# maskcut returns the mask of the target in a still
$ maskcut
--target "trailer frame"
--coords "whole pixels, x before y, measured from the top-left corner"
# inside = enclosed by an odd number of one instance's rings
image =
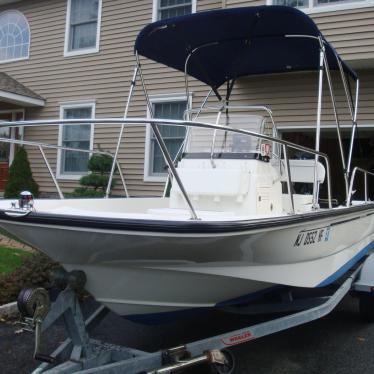
[[[264,311],[279,312],[291,311],[293,305],[298,311],[246,327],[227,332],[168,349],[155,352],[149,352],[103,342],[90,338],[89,333],[106,316],[108,309],[101,305],[84,321],[77,294],[85,282],[85,275],[80,271],[65,272],[57,277],[63,285],[55,300],[49,305],[45,301],[45,289],[37,289],[26,294],[28,303],[19,299],[19,307],[23,315],[24,328],[35,332],[35,348],[34,357],[43,362],[32,374],[90,373],[95,374],[137,374],[141,373],[152,374],[166,374],[203,363],[211,364],[217,373],[234,373],[236,360],[228,348],[241,344],[322,318],[333,310],[348,292],[360,298],[360,304],[365,304],[366,310],[359,310],[363,316],[374,315],[374,254],[370,254],[345,278],[332,295],[284,302],[282,310],[279,304],[274,304],[272,308],[264,304]],[[50,356],[40,353],[41,334],[56,322],[62,315],[68,337]],[[254,311],[247,305],[247,309],[236,309],[241,314],[250,314]],[[25,306],[33,308],[34,316],[25,316]],[[369,307],[361,300],[371,300]],[[254,310],[258,312],[262,305],[257,305]],[[230,312],[236,312],[233,308]]]

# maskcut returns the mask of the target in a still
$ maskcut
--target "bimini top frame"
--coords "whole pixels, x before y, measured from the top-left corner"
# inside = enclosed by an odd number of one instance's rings
[[[356,73],[343,61],[334,49],[325,39],[312,19],[297,9],[283,6],[257,6],[204,12],[163,20],[147,25],[138,35],[134,48],[137,61],[136,76],[139,71],[150,112],[153,112],[144,81],[140,63],[140,55],[185,73],[186,94],[189,98],[188,75],[210,86],[219,100],[227,105],[236,79],[244,76],[260,74],[269,74],[298,71],[318,71],[317,113],[315,150],[319,152],[320,142],[323,82],[326,74],[335,119],[343,172],[345,181],[346,201],[350,202],[349,189],[349,181],[358,107],[359,83]],[[352,122],[352,130],[349,154],[347,160],[344,154],[340,125],[330,70],[339,70]],[[319,156],[315,156],[316,161],[313,196],[314,207],[318,209],[317,163]],[[222,99],[218,89],[226,82],[226,99]],[[355,83],[355,100],[353,100],[350,83],[351,78]],[[156,125],[152,127],[158,142],[159,136]]]

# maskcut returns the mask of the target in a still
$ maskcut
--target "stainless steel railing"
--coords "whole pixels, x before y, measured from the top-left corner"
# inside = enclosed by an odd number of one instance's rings
[[[78,152],[93,154],[104,154],[114,158],[114,157],[111,153],[102,151],[81,149],[54,145],[50,144],[36,142],[16,139],[4,138],[0,137],[0,142],[7,143],[30,146],[38,148],[40,152],[55,186],[57,190],[58,194],[61,199],[64,199],[64,196],[57,180],[55,176],[48,160],[44,151],[44,149],[49,149],[64,150]],[[122,171],[121,166],[118,160],[116,160],[116,164],[120,177],[124,190],[126,197],[129,197],[128,191]]]
[[[374,173],[364,169],[356,166],[353,170],[350,181],[349,188],[348,198],[347,202],[347,206],[350,206],[352,202],[353,189],[355,181],[356,173],[360,172],[364,174],[364,191],[365,203],[369,202],[368,201],[368,191],[367,176],[369,175],[373,177],[374,177]]]
[[[178,120],[159,119],[151,118],[106,118],[96,119],[76,119],[54,120],[28,121],[6,122],[2,122],[0,127],[26,127],[49,126],[68,124],[72,125],[87,124],[114,124],[121,125],[121,128],[126,125],[137,126],[151,125],[153,129],[156,126],[175,126],[205,128],[241,134],[276,143],[282,146],[286,165],[288,192],[290,198],[291,208],[291,213],[294,213],[293,193],[291,186],[292,182],[290,172],[288,150],[293,149],[317,156],[323,159],[326,165],[328,201],[329,208],[332,208],[331,197],[331,188],[330,165],[328,156],[324,153],[277,138],[267,135],[245,130],[232,128],[232,127],[209,123]],[[173,178],[177,183],[190,210],[191,215],[191,219],[198,219],[196,212],[179,176],[174,164],[173,160],[167,150],[162,138],[160,140],[164,147],[160,147]],[[32,145],[38,147],[63,148],[67,147],[54,146],[36,142],[29,142],[20,140],[8,139],[3,139],[7,142],[19,144]],[[94,152],[89,150],[66,149],[76,151]],[[113,156],[113,162],[117,162],[116,158]],[[54,177],[54,182],[58,184]]]

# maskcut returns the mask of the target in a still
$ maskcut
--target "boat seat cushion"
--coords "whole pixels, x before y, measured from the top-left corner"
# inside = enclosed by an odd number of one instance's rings
[[[290,166],[291,180],[292,182],[309,183],[314,183],[314,173],[315,159],[309,159],[307,160],[289,160]],[[318,162],[317,167],[317,180],[319,183],[323,183],[325,179],[325,168],[322,163]],[[286,174],[287,173],[283,172],[281,178],[281,182],[286,182],[287,178]],[[284,159],[282,161],[283,165],[285,165]]]

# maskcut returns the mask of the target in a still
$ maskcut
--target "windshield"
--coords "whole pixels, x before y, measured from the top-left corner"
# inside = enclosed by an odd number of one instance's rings
[[[211,153],[215,154],[230,153],[258,153],[260,150],[260,139],[253,137],[241,134],[219,130],[191,127],[189,131],[186,148],[186,153]],[[258,115],[222,114],[217,123],[217,115],[209,115],[199,116],[198,121],[225,126],[229,126],[236,129],[241,129],[259,133],[264,133],[264,118]]]

